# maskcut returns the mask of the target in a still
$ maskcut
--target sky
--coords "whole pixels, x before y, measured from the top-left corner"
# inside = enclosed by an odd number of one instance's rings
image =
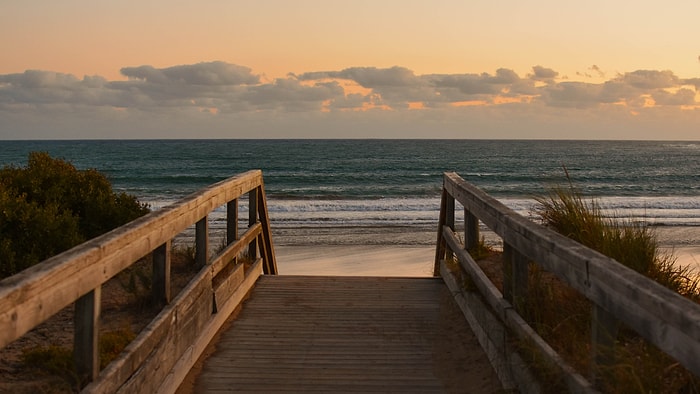
[[[255,138],[447,138],[700,140],[700,1],[575,1],[353,0],[233,0],[169,1],[0,0],[0,139]]]

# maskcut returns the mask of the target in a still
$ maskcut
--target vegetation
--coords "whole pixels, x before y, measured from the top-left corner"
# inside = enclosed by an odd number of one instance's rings
[[[536,212],[545,225],[566,236],[606,255],[692,300],[699,301],[698,278],[690,268],[677,266],[672,255],[661,252],[652,228],[643,224],[604,215],[600,206],[595,200],[585,201],[580,192],[570,182],[567,188],[553,188],[547,197],[537,198],[538,206]],[[586,298],[534,264],[530,264],[530,283],[526,316],[537,332],[585,376],[590,369],[588,345],[591,337],[591,304]],[[614,352],[615,362],[597,371],[606,392],[698,392],[698,380],[670,357],[642,339],[631,330],[621,326],[616,339]]]
[[[79,170],[65,160],[52,158],[47,152],[34,152],[29,154],[27,167],[6,166],[0,170],[0,262],[0,278],[12,275],[43,260],[126,223],[149,212],[148,206],[139,202],[134,196],[114,192],[108,179],[95,169]]]
[[[586,201],[570,181],[568,188],[554,187],[548,196],[536,199],[539,205],[536,212],[545,225],[566,236],[617,261],[626,266],[695,301],[700,300],[700,291],[697,277],[690,268],[677,266],[675,257],[660,250],[653,228],[639,222],[611,217],[606,217],[596,200]]]

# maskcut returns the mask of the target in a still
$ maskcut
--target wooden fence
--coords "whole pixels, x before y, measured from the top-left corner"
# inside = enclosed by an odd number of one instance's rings
[[[445,274],[444,259],[456,257],[460,265],[469,275],[492,314],[516,337],[534,345],[550,366],[559,370],[570,392],[595,391],[597,364],[609,363],[609,353],[600,350],[614,348],[617,323],[622,322],[675,359],[697,376],[700,376],[700,306],[607,257],[525,218],[516,213],[454,173],[445,173],[444,178],[435,260],[435,275]],[[593,310],[591,347],[592,351],[590,382],[574,371],[520,316],[528,293],[528,262],[539,264],[543,269],[552,273],[591,301]],[[504,273],[503,295],[491,282],[467,252],[479,243],[479,221],[503,239]],[[455,232],[455,200],[464,207],[464,245],[460,242]],[[483,332],[484,336],[490,335],[493,341],[506,341],[495,337],[493,333]]]
[[[261,171],[253,170],[217,183],[196,193],[173,205],[151,213],[128,224],[78,246],[0,282],[0,349],[15,340],[62,309],[75,302],[74,354],[79,374],[92,382],[85,388],[84,392],[170,392],[174,391],[211,339],[262,273],[275,275],[277,271]],[[163,307],[158,315],[118,357],[103,370],[99,371],[98,338],[102,284],[149,253],[153,255],[153,300]],[[175,299],[171,300],[170,285],[170,252],[172,239],[195,223],[196,263],[203,267]],[[227,247],[210,259],[208,215],[223,204],[227,207]],[[238,237],[238,199],[247,194],[249,199],[248,228]],[[234,264],[237,256],[246,250],[254,265],[245,274],[242,266]]]

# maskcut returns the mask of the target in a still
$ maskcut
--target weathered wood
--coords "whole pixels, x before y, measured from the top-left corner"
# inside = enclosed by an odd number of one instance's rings
[[[169,241],[154,250],[152,256],[152,301],[155,307],[160,308],[169,303],[171,299],[171,283],[170,279],[171,271],[171,242]]]
[[[444,187],[441,196],[440,210],[437,231],[436,252],[433,270],[433,276],[437,276],[440,275],[440,262],[445,259],[446,251],[446,244],[442,234],[447,218],[447,201],[448,195],[447,191]]]
[[[224,266],[235,260],[236,257],[245,249],[246,249],[251,241],[257,239],[262,233],[262,224],[257,223],[250,228],[234,243],[228,246],[216,256],[213,259],[209,265],[213,275],[217,275]]]
[[[206,265],[209,260],[209,245],[208,222],[208,217],[206,216],[196,222],[195,235],[195,264],[200,267]]]
[[[528,262],[526,258],[509,244],[504,242],[503,249],[503,295],[505,299],[512,303],[518,313],[524,313],[524,304],[527,297],[528,289]]]
[[[172,369],[170,369],[165,379],[159,382],[157,389],[150,392],[165,393],[173,393],[180,385],[187,374],[202,354],[207,346],[215,335],[233,312],[241,303],[245,297],[251,290],[262,273],[262,260],[257,260],[246,274],[244,280],[238,285],[233,293],[225,300],[219,300],[222,302],[218,306],[218,311],[200,331],[196,339],[178,359]]]
[[[226,244],[229,245],[236,241],[238,238],[238,199],[235,199],[227,203],[227,223]]]
[[[262,181],[262,171],[254,170],[228,179],[208,187],[176,204],[151,213],[128,224],[80,245],[13,276],[0,281],[0,347],[3,347],[88,292],[97,287],[137,260],[171,239],[215,208],[257,187]]]
[[[270,276],[263,275],[239,315],[227,331],[222,333],[217,344],[217,351],[207,359],[195,383],[194,392],[203,393],[210,391],[309,392],[461,392],[467,387],[474,392],[497,392],[500,388],[483,352],[468,352],[465,343],[478,345],[465,321],[452,319],[459,311],[441,280],[437,278],[401,278]],[[468,381],[464,369],[484,375]],[[456,368],[437,368],[437,359]],[[446,379],[448,374],[456,380]]]
[[[264,272],[266,274],[277,274],[276,255],[274,251],[274,246],[271,240],[272,239],[271,235],[272,231],[270,225],[270,221],[267,214],[267,203],[264,188],[261,180],[261,185],[258,189],[258,214],[259,220],[262,226],[263,234],[261,241],[263,250]]]
[[[258,192],[257,188],[249,191],[249,220],[248,222],[249,226],[254,225],[257,221],[258,207],[257,209],[258,202],[257,198]],[[250,244],[248,250],[248,258],[252,260],[257,259],[258,246],[257,245],[257,240],[253,240]]]
[[[100,361],[98,343],[99,323],[101,304],[101,286],[78,299],[75,303],[74,326],[74,345],[73,354],[78,375],[82,380],[85,376],[90,380],[94,379],[98,376],[100,369]]]
[[[610,371],[609,367],[613,365],[615,361],[615,345],[619,328],[619,322],[614,316],[597,305],[592,305],[593,311],[591,325],[591,363],[590,380],[597,386],[599,386],[605,373],[600,371]]]
[[[471,185],[454,173],[445,173],[444,189],[488,227],[528,259],[541,265],[544,269],[553,273],[596,304],[608,311],[642,336],[675,358],[696,375],[700,376],[700,306],[688,300],[609,258],[539,225],[519,215],[482,191]]]
[[[469,276],[484,300],[499,318],[505,327],[509,328],[516,338],[531,348],[537,350],[542,357],[542,361],[562,378],[570,392],[589,392],[593,390],[592,385],[567,363],[527,324],[500,292],[472,258],[467,251],[457,247],[455,253],[460,265]],[[445,225],[443,233],[447,243],[456,247],[460,243],[452,231]]]
[[[473,215],[470,211],[465,208],[464,210],[465,222],[464,233],[465,245],[465,249],[470,250],[477,248],[479,245],[479,221],[477,217]]]

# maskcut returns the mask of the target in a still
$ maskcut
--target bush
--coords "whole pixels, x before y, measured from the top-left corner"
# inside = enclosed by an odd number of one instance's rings
[[[106,177],[95,169],[78,170],[68,161],[52,158],[47,152],[34,152],[29,154],[27,167],[4,166],[0,171],[0,278],[12,275],[43,260],[124,224],[149,212],[148,206],[139,202],[136,198],[125,193],[115,193]]]

